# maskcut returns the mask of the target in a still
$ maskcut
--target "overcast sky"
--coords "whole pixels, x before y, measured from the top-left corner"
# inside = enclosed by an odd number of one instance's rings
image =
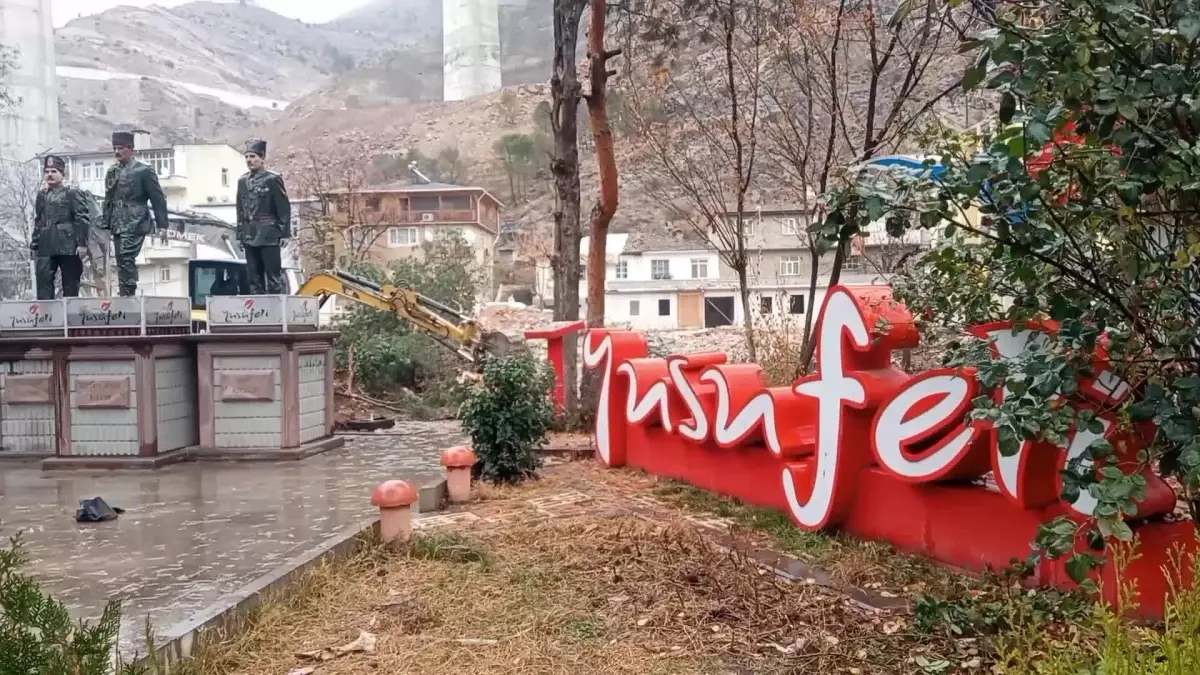
[[[334,3],[327,0],[258,0],[261,6],[283,15],[312,23],[327,21],[358,6],[365,4],[367,0],[340,0]],[[147,6],[151,5],[172,6],[183,4],[190,0],[51,0],[55,27],[59,27],[81,15],[94,14],[119,5]]]

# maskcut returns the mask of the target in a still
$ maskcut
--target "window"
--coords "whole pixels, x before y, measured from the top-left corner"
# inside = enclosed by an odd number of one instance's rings
[[[658,316],[669,316],[671,312],[671,304],[670,299],[660,299],[658,302]]]
[[[842,271],[847,272],[862,272],[865,266],[863,256],[852,256],[854,255],[845,257],[842,267]]]
[[[171,281],[171,273],[170,267],[160,267],[159,270],[159,282],[167,282]]]
[[[151,166],[160,177],[168,177],[174,174],[174,150],[156,150],[154,151],[139,152],[137,158],[141,161]]]
[[[789,298],[789,312],[792,314],[804,314],[805,310],[805,295],[791,295]]]
[[[390,228],[388,231],[388,242],[389,246],[412,246],[417,244],[419,240],[418,233],[418,229],[414,227],[407,227],[405,228]]]
[[[801,272],[800,257],[795,255],[790,255],[781,257],[779,265],[779,274],[784,277],[795,276],[799,276]]]
[[[229,170],[226,168],[221,168],[221,183],[222,187],[229,187]]]
[[[782,235],[795,236],[798,234],[797,225],[797,220],[794,218],[784,218],[782,221]]]
[[[760,314],[769,314],[773,313],[773,298],[770,296],[760,296]]]
[[[377,196],[366,197],[366,208],[372,211],[376,211],[380,210],[381,204],[381,198]]]
[[[669,271],[669,260],[651,260],[651,276],[653,280],[665,280],[671,278]]]
[[[580,264],[580,280],[587,280],[587,264]]]
[[[79,175],[77,180],[82,181],[88,181],[92,180],[92,174],[91,176],[92,166],[90,162],[83,162],[79,164]]]
[[[636,300],[629,300],[629,316],[634,317],[640,315],[640,301]]]
[[[619,260],[616,265],[615,274],[615,279],[628,279],[628,265],[627,261]]]
[[[693,259],[690,261],[691,269],[691,278],[696,279],[701,279],[708,278],[708,259]]]

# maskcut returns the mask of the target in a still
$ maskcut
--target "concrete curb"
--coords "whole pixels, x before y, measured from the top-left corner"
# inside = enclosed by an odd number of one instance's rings
[[[184,621],[176,623],[154,637],[155,656],[135,657],[135,665],[150,668],[156,664],[168,667],[190,657],[205,634],[213,633],[219,637],[231,635],[243,629],[253,610],[265,602],[287,593],[290,586],[317,565],[350,557],[378,539],[379,518],[371,517],[343,528],[323,542],[292,558],[229,595],[226,599],[213,604]],[[416,518],[417,522],[425,515],[442,510],[446,504],[446,482],[443,477],[425,481],[419,489]]]

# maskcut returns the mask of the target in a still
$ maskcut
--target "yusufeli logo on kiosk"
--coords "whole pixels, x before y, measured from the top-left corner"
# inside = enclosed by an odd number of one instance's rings
[[[247,324],[262,323],[271,319],[269,310],[266,306],[256,305],[256,298],[246,298],[240,308],[224,310],[221,314],[223,323],[238,323]]]

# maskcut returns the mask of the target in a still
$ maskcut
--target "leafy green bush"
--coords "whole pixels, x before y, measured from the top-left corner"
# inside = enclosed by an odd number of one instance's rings
[[[481,387],[470,394],[462,407],[461,416],[463,425],[470,436],[479,461],[473,470],[477,477],[493,482],[516,483],[533,476],[542,462],[538,453],[554,421],[554,408],[550,396],[554,382],[553,375],[547,367],[526,354],[490,361],[485,367]]]
[[[12,537],[10,549],[0,551],[0,675],[108,675],[113,672],[113,659],[120,626],[121,612],[117,601],[109,602],[97,623],[73,622],[63,604],[45,594],[33,580],[20,572],[28,561],[18,537]],[[122,674],[136,672],[130,668],[123,668]]]

